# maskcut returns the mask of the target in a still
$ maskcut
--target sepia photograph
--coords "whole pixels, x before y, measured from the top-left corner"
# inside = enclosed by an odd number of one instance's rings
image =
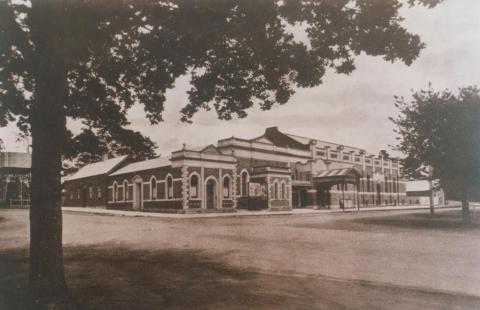
[[[76,310],[237,309],[480,310],[480,2],[475,0],[0,0],[0,310]]]

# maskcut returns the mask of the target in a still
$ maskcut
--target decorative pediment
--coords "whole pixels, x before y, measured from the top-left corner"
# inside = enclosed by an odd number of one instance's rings
[[[252,140],[256,142],[264,143],[272,145],[274,144],[264,136],[261,136]]]
[[[206,147],[202,150],[201,149],[201,153],[212,154],[219,155],[223,154],[213,145],[210,145]]]

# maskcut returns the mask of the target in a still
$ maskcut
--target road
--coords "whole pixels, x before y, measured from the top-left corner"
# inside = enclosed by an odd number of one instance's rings
[[[270,287],[278,289],[281,295],[292,293],[288,300],[293,308],[322,308],[322,299],[336,301],[334,296],[338,296],[339,304],[326,304],[325,309],[357,306],[361,309],[377,308],[414,309],[432,308],[459,309],[480,307],[480,226],[474,225],[467,228],[461,226],[459,213],[444,210],[432,219],[426,210],[410,211],[373,212],[338,214],[199,219],[174,219],[119,217],[72,213],[64,213],[64,242],[68,258],[81,249],[90,249],[92,254],[107,248],[121,256],[124,251],[147,256],[168,251],[176,254],[184,269],[188,267],[188,261],[182,261],[180,253],[193,253],[209,264],[217,264],[238,272],[258,275],[258,279],[250,281],[250,285],[260,285],[259,290],[269,290],[266,286],[282,278],[284,283],[275,283]],[[0,248],[3,252],[28,247],[28,212],[21,210],[0,210]],[[273,299],[259,304],[259,308],[278,308]],[[206,308],[223,308],[225,302],[221,300],[214,306]],[[324,292],[316,292],[315,286],[322,287]],[[303,295],[301,303],[294,298]],[[284,287],[290,280],[293,287]],[[177,304],[170,300],[172,308]],[[388,303],[396,300],[395,306]],[[90,261],[95,261],[95,257],[89,257]],[[128,259],[136,260],[131,254]],[[381,296],[375,296],[379,292],[383,292]],[[300,283],[305,287],[294,286]]]

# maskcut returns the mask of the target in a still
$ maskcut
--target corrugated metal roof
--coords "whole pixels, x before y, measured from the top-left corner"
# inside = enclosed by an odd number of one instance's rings
[[[287,135],[289,137],[302,144],[308,145],[312,139],[311,139],[304,137],[298,136],[291,134],[284,134]]]
[[[110,172],[123,161],[127,158],[127,155],[122,156],[95,163],[89,164],[81,168],[74,174],[66,178],[67,181],[78,179],[99,175],[106,174]]]
[[[346,176],[350,174],[352,173],[350,172],[356,172],[354,173],[358,174],[358,170],[357,172],[355,168],[342,168],[338,169],[332,169],[324,170],[319,172],[314,176],[315,178],[334,177]]]
[[[27,168],[27,169],[31,168],[31,154],[27,153],[15,152],[1,152],[0,155],[0,167],[21,168]]]
[[[333,148],[335,148],[341,144],[326,141],[322,140],[305,137],[295,135],[287,133],[284,133],[284,134],[298,142],[305,145],[308,145],[312,140],[317,142],[317,146],[322,147],[329,146]],[[364,151],[364,149],[356,147],[351,146],[343,145],[345,149],[359,151]]]
[[[160,157],[152,159],[138,162],[136,162],[128,165],[109,175],[111,175],[111,176],[129,173],[157,168],[162,167],[168,166],[172,163],[170,163],[170,158],[168,157]]]

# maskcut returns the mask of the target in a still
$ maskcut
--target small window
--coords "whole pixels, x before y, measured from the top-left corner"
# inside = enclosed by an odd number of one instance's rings
[[[102,191],[100,186],[98,186],[97,189],[97,197],[100,198],[102,197]]]
[[[157,182],[155,177],[154,176],[151,180],[151,196],[152,200],[155,200],[157,197]]]
[[[173,180],[171,176],[169,176],[171,175],[167,176],[166,184],[167,188],[167,199],[172,199],[173,197]]]
[[[199,184],[199,180],[198,175],[194,174],[190,176],[190,197],[193,198],[198,198],[199,196],[199,189],[198,191]]]
[[[113,194],[114,201],[118,201],[118,187],[116,182],[115,183],[114,181],[113,188],[114,196]]]
[[[230,178],[229,176],[225,176],[223,180],[223,197],[226,198],[230,198]]]
[[[89,198],[92,199],[93,197],[93,187],[90,186],[89,189]]]

